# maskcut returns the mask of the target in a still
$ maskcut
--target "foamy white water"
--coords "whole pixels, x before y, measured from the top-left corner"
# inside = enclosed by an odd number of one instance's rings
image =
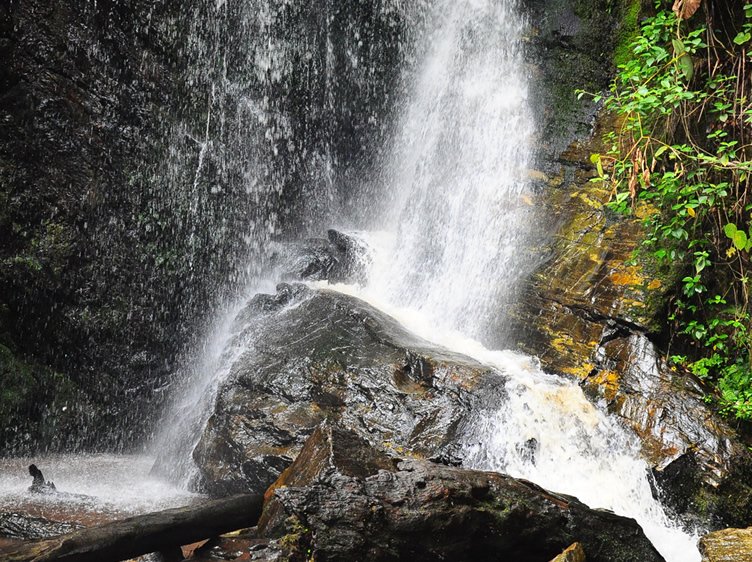
[[[12,511],[27,504],[72,510],[80,509],[86,511],[106,512],[120,515],[150,512],[188,504],[202,497],[150,473],[154,461],[153,457],[138,455],[89,454],[83,455],[53,455],[28,459],[24,458],[0,459],[0,509]],[[46,480],[54,482],[59,494],[32,494],[28,490],[32,480],[28,473],[28,466],[33,462],[41,469]]]
[[[456,352],[464,354],[496,369],[507,377],[506,390],[509,398],[495,410],[477,412],[470,433],[464,437],[464,465],[470,468],[495,471],[530,480],[552,491],[575,496],[591,507],[608,509],[618,514],[636,519],[648,537],[668,562],[697,562],[701,559],[696,546],[698,534],[684,531],[676,521],[672,521],[658,501],[653,497],[649,479],[649,467],[641,457],[638,439],[616,420],[590,402],[577,384],[565,378],[543,372],[534,358],[506,350],[489,350],[480,343],[457,331],[438,326],[433,318],[413,309],[400,307],[382,300],[366,288],[348,285],[322,285],[317,287],[326,287],[360,298],[397,319],[404,326],[422,338]]]

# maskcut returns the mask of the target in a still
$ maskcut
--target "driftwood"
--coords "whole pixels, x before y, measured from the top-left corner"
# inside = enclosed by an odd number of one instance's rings
[[[61,536],[25,543],[0,552],[0,559],[7,562],[113,562],[192,543],[238,529],[256,525],[260,516],[263,504],[263,495],[242,495],[219,500],[137,516],[75,531]]]

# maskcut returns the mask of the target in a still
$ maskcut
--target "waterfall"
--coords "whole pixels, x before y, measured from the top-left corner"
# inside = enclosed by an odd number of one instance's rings
[[[525,250],[532,242],[531,223],[535,222],[533,195],[525,177],[529,164],[534,125],[527,103],[527,89],[519,37],[523,24],[513,2],[472,1],[441,2],[436,5],[429,24],[433,29],[424,37],[424,56],[411,86],[412,93],[403,110],[393,149],[383,175],[386,185],[380,204],[383,215],[381,228],[393,232],[391,257],[373,272],[370,289],[384,298],[419,310],[445,325],[487,342],[491,333],[500,331],[505,306],[516,282],[530,269],[533,255]]]
[[[533,481],[553,491],[575,495],[590,505],[635,518],[667,560],[677,562],[699,560],[694,537],[672,522],[652,493],[648,466],[641,458],[636,437],[588,401],[576,383],[541,371],[534,360],[509,352],[487,350],[482,343],[498,341],[507,305],[515,299],[515,285],[536,265],[532,247],[538,234],[534,194],[525,179],[530,164],[535,127],[528,103],[521,35],[525,26],[515,0],[450,0],[436,4],[429,26],[424,55],[403,108],[392,152],[381,175],[385,180],[384,197],[371,206],[382,213],[377,234],[365,234],[377,252],[367,288],[338,287],[371,302],[426,339],[471,356],[506,373],[509,399],[495,410],[478,412],[464,441],[465,466],[504,472]]]
[[[590,402],[574,382],[542,371],[534,359],[510,352],[488,349],[504,340],[505,313],[516,297],[516,287],[537,265],[536,245],[541,237],[535,191],[526,179],[532,164],[536,126],[529,106],[522,36],[526,25],[515,0],[439,0],[406,8],[404,19],[423,28],[412,36],[401,79],[406,93],[396,112],[396,124],[384,138],[379,170],[361,169],[357,192],[342,208],[354,207],[341,222],[358,229],[376,251],[367,286],[336,286],[338,290],[363,298],[401,321],[408,328],[428,340],[478,359],[506,374],[509,399],[495,409],[477,412],[462,443],[467,467],[502,471],[526,478],[557,492],[573,494],[591,505],[636,518],[665,558],[674,562],[699,560],[693,537],[679,529],[652,496],[648,465],[640,459],[637,438]],[[176,408],[175,422],[182,426],[180,443],[190,450],[209,414],[205,408],[245,342],[236,340],[230,313],[215,333],[198,373]],[[268,54],[260,49],[251,64],[261,64],[276,85],[292,60],[270,42]],[[316,147],[324,162],[328,198],[333,178],[353,179],[340,169],[344,162],[335,156],[332,135]],[[329,77],[320,110],[333,112],[339,103],[331,99],[338,79]],[[330,35],[326,34],[323,59],[326,72],[336,66]],[[362,66],[358,56],[349,51],[342,64],[349,73]],[[189,450],[176,471],[183,477],[191,476]],[[279,166],[286,161],[270,157],[263,166]],[[176,434],[167,432],[160,443],[169,443]],[[271,18],[268,8],[258,18]]]

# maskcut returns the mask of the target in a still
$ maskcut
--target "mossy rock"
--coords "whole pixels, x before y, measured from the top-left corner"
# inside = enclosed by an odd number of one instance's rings
[[[72,444],[79,432],[82,422],[93,410],[90,399],[69,377],[50,369],[19,358],[10,348],[0,344],[0,379],[3,383],[0,393],[0,441],[3,445],[3,454],[28,454],[43,450],[60,450]]]

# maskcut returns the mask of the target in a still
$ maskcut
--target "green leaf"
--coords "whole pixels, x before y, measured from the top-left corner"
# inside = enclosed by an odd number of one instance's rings
[[[735,235],[737,231],[737,226],[733,223],[727,223],[724,227],[724,232],[728,238],[732,239],[733,240]]]
[[[749,33],[751,32],[739,32],[734,39],[734,43],[738,45],[742,45],[746,43],[751,39],[752,39],[752,34]]]
[[[686,53],[686,49],[683,43],[680,39],[676,38],[673,38],[672,41],[673,48],[676,55],[678,57]]]
[[[738,231],[734,234],[733,241],[734,246],[739,250],[743,250],[746,248],[748,240],[747,234],[741,230],[736,230]]]
[[[694,72],[693,64],[692,59],[688,54],[683,54],[678,60],[680,70],[688,81],[692,79]]]
[[[654,158],[657,159],[669,148],[668,145],[663,145],[656,150],[654,154]]]

